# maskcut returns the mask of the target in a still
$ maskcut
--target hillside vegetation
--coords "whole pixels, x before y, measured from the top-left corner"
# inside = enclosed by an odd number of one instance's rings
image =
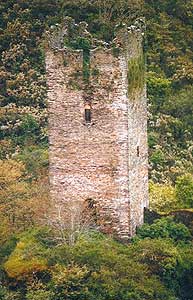
[[[159,214],[167,214],[171,211],[185,209],[190,212],[193,207],[193,84],[193,0],[146,0],[144,4],[142,0],[94,0],[90,1],[82,0],[34,0],[30,1],[18,0],[0,0],[0,101],[1,105],[0,118],[0,286],[0,300],[56,300],[65,299],[134,300],[143,299],[190,300],[193,296],[192,286],[193,270],[192,243],[192,222],[185,222],[188,228],[174,218],[164,217],[142,227],[130,245],[123,245],[96,232],[87,232],[79,236],[73,244],[63,242],[53,234],[52,229],[43,226],[47,223],[45,216],[49,205],[48,174],[47,98],[44,55],[44,32],[51,25],[60,22],[64,15],[72,16],[78,22],[83,20],[88,22],[90,31],[97,37],[109,41],[114,37],[114,26],[120,22],[132,23],[140,15],[146,15],[147,29],[145,47],[147,66],[147,76],[149,119],[148,124],[149,140],[150,188],[150,207]]]

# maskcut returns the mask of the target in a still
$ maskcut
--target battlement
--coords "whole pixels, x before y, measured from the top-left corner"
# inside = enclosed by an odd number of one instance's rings
[[[50,30],[46,32],[46,35],[49,46],[52,50],[63,50],[67,48],[72,50],[83,49],[93,49],[97,48],[110,49],[115,50],[117,47],[120,51],[127,49],[130,42],[132,43],[134,37],[141,41],[144,35],[145,29],[145,23],[143,18],[137,19],[132,26],[128,26],[123,23],[116,26],[115,31],[115,38],[109,43],[102,40],[99,40],[93,37],[91,33],[87,29],[89,25],[85,22],[81,22],[77,25],[71,17],[65,17],[62,23],[51,26]]]

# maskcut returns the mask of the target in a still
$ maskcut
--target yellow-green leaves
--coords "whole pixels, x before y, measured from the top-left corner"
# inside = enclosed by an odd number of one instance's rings
[[[133,58],[128,61],[128,93],[131,95],[143,90],[145,82],[145,69],[144,56],[141,54],[140,56]]]

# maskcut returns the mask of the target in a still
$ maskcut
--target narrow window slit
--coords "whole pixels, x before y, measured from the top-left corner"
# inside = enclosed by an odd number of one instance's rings
[[[139,147],[140,146],[137,146],[137,156],[138,158],[140,154]]]
[[[87,123],[91,123],[91,108],[89,104],[88,104],[86,105],[85,106],[85,122]]]

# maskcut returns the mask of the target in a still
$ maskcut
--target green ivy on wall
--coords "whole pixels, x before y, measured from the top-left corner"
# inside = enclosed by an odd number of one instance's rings
[[[140,91],[143,89],[145,80],[145,67],[144,56],[145,55],[141,54],[137,57],[135,57],[129,60],[128,63],[128,76],[127,74],[128,82],[128,92],[130,95],[136,92],[136,91]]]
[[[67,46],[73,49],[79,49],[83,50],[83,79],[86,83],[87,82],[89,81],[90,73],[90,53],[91,43],[90,39],[83,37],[77,37],[77,38],[71,41],[66,42],[66,46]]]

